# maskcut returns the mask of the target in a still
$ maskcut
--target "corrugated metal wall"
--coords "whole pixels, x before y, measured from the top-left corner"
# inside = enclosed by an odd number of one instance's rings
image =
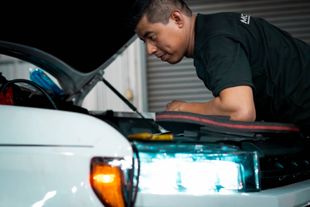
[[[303,40],[310,44],[310,0],[237,0],[189,0],[188,2],[194,13],[211,13],[228,11],[243,12],[247,13],[253,16],[257,16],[262,17],[279,27],[289,32],[294,36]],[[192,59],[184,59],[179,64],[173,65],[162,62],[156,58],[151,56],[147,58],[147,69],[148,103],[148,111],[155,112],[164,110],[165,105],[172,100],[175,99],[191,101],[205,101],[213,97],[211,93],[207,90],[202,82],[197,78]]]

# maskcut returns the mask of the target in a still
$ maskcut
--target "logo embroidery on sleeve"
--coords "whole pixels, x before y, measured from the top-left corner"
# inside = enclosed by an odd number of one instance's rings
[[[246,24],[250,24],[250,15],[245,14],[241,13],[240,20],[242,23]]]

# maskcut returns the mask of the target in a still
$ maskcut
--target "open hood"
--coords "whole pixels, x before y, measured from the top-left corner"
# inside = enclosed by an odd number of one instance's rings
[[[16,57],[32,63],[45,70],[56,77],[67,95],[72,99],[79,99],[93,87],[97,81],[91,81],[98,76],[102,76],[103,71],[120,52],[135,38],[134,31],[129,28],[129,13],[133,0],[127,0],[125,1],[106,1],[102,3],[91,3],[75,5],[69,8],[65,5],[44,3],[44,6],[36,5],[36,9],[31,11],[25,8],[21,11],[17,11],[14,18],[8,18],[8,15],[12,16],[12,14],[2,13],[0,17],[6,21],[2,21],[0,36],[0,53]]]

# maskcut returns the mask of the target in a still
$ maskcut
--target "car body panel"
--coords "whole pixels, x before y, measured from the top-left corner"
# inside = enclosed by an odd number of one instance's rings
[[[132,157],[132,150],[130,144],[119,132],[109,125],[96,118],[82,114],[69,112],[25,107],[7,106],[0,106],[0,121],[1,125],[0,148],[0,181],[1,185],[0,192],[0,206],[103,206],[100,202],[90,186],[89,178],[90,174],[90,162],[93,157]]]
[[[1,179],[0,200],[0,206],[79,206],[102,206],[92,189],[89,183],[89,175],[91,154],[92,148],[82,147],[36,146],[15,146],[7,147],[0,146]]]
[[[63,111],[11,106],[0,106],[1,137],[0,140],[2,145],[8,145],[12,144],[21,145],[49,145],[88,146],[94,148],[99,155],[110,155],[125,156],[130,155],[131,149],[128,141],[116,130],[108,124],[93,117],[82,114]],[[105,150],[101,150],[103,146]]]

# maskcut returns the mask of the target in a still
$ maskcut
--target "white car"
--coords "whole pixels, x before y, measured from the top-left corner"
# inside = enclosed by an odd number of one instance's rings
[[[41,207],[46,206],[99,206],[119,207],[126,206],[149,207],[227,206],[246,207],[250,206],[291,207],[303,207],[310,206],[310,147],[309,140],[301,135],[298,128],[290,124],[230,121],[227,117],[207,116],[178,112],[140,113],[116,91],[114,92],[133,109],[132,113],[110,111],[94,112],[81,107],[81,102],[98,81],[103,81],[112,88],[102,76],[106,66],[113,56],[127,43],[132,40],[133,33],[128,30],[124,21],[126,11],[131,1],[122,4],[106,3],[108,9],[117,6],[120,16],[113,18],[111,27],[94,35],[94,39],[88,38],[90,28],[87,17],[80,18],[86,22],[75,25],[61,19],[58,24],[70,25],[70,29],[62,31],[52,29],[52,24],[42,25],[40,32],[24,31],[8,31],[0,33],[0,53],[26,61],[40,67],[32,73],[32,80],[17,79],[7,80],[5,76],[0,77],[0,206],[16,207],[21,206]],[[110,41],[114,42],[106,45],[101,50],[89,51],[90,65],[88,73],[81,73],[79,69],[84,68],[88,65],[79,58],[80,53],[96,40],[99,47]],[[93,24],[102,23],[98,20],[109,18],[107,14],[99,13],[96,22],[91,18]],[[46,74],[50,74],[57,79],[59,86],[52,81]],[[76,35],[87,39],[86,45],[83,41],[78,41]],[[87,26],[87,30],[83,30],[81,26]],[[57,17],[65,17],[58,13]]]

